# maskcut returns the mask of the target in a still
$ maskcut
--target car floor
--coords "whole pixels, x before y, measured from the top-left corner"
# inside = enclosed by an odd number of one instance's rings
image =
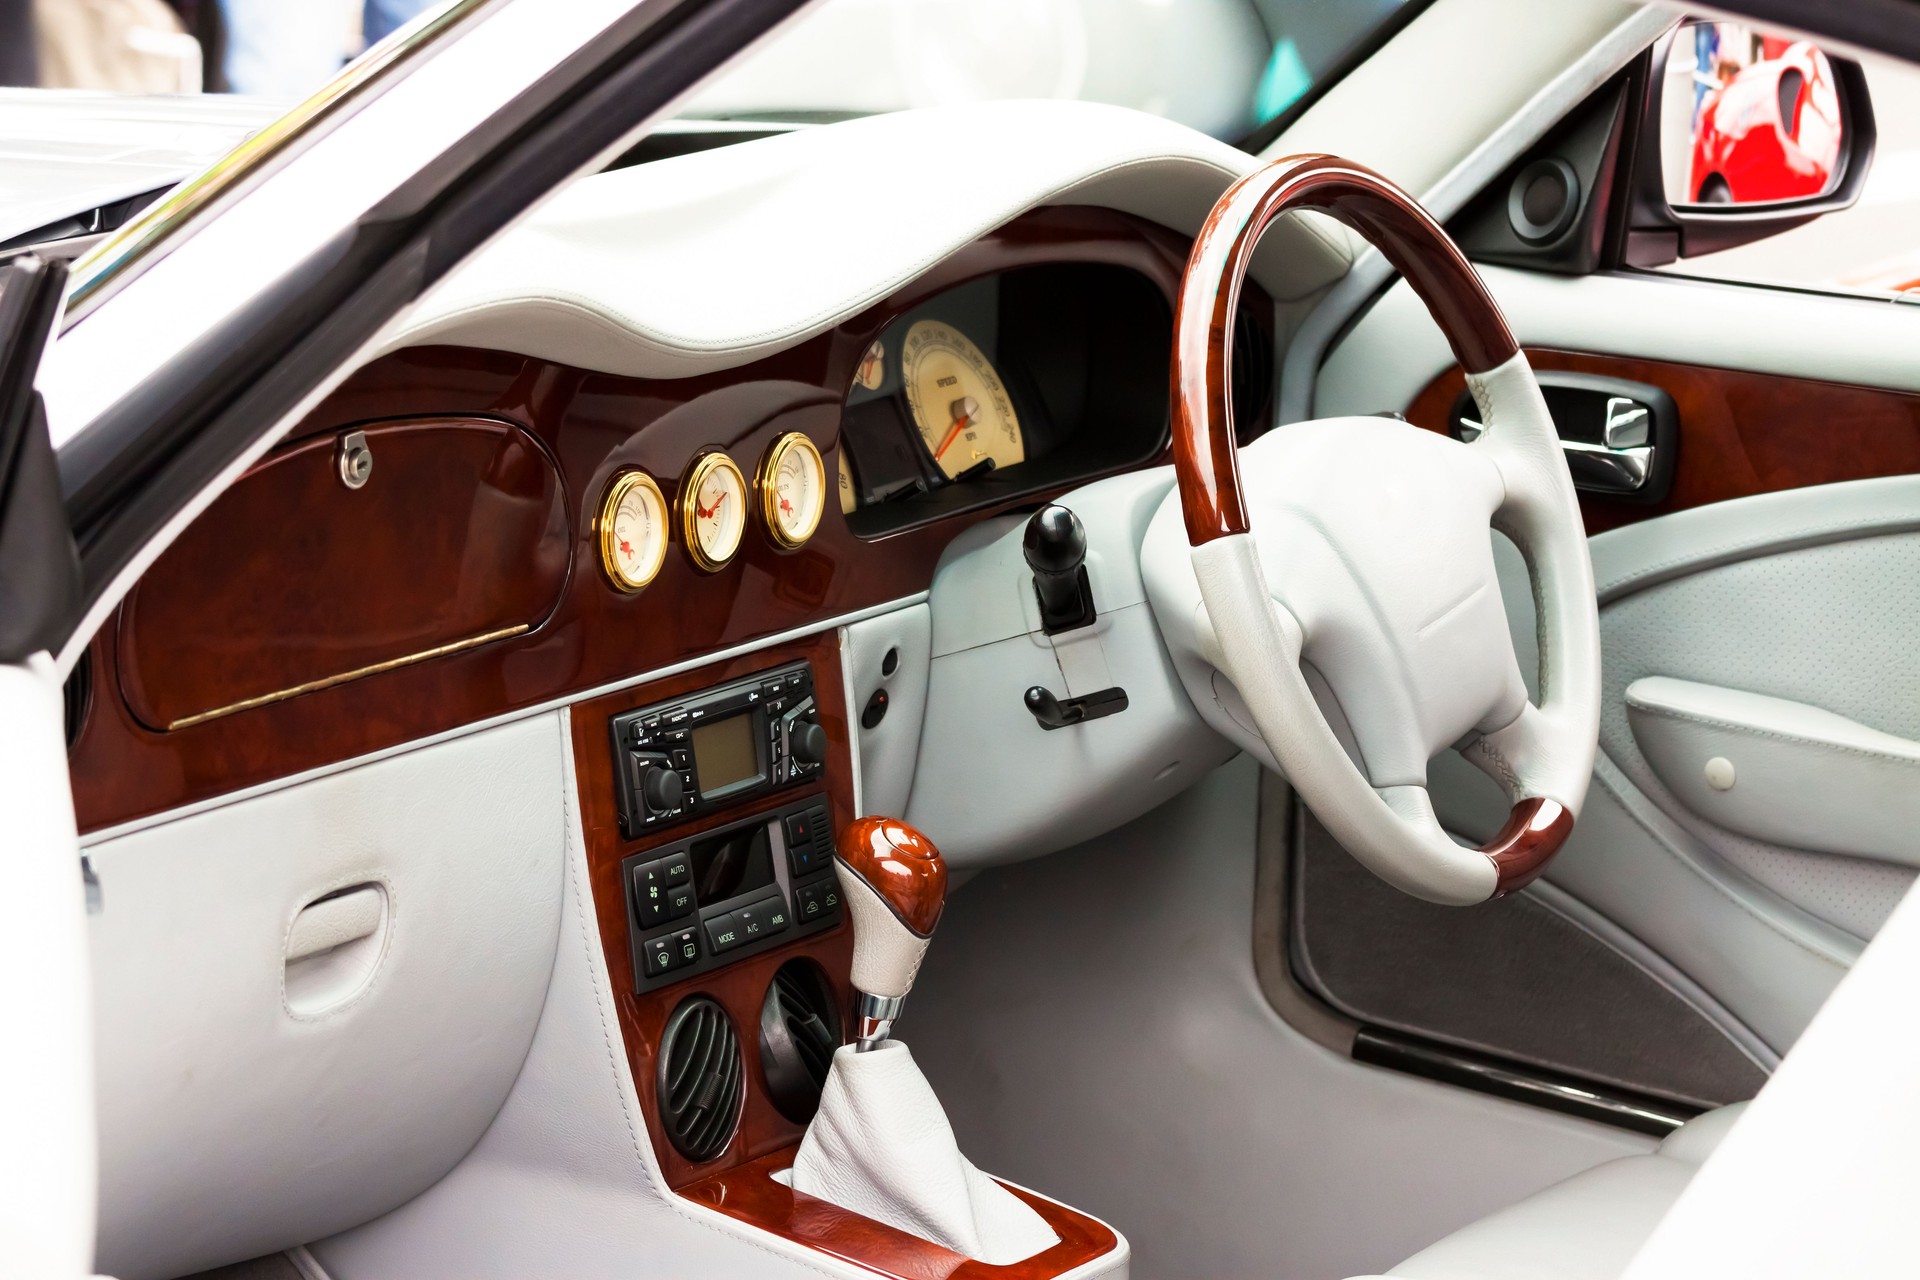
[[[1652,1149],[1651,1139],[1352,1062],[1297,1033],[1273,1012],[1254,973],[1253,912],[1259,785],[1258,766],[1241,756],[1146,817],[1069,851],[980,873],[953,895],[897,1034],[909,1044],[948,1110],[964,1151],[983,1169],[1100,1215],[1130,1239],[1135,1280],[1188,1276],[1309,1279],[1381,1272],[1448,1232],[1598,1162]]]

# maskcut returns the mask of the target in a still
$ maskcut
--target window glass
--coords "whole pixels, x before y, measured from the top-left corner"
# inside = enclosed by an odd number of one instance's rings
[[[1662,268],[1668,274],[1876,294],[1905,294],[1920,299],[1920,68],[1888,60],[1862,60],[1878,133],[1876,150],[1857,204],[1767,239],[1715,253],[1683,259]],[[1670,136],[1663,138],[1664,174],[1673,199],[1684,193],[1674,188],[1680,177],[1707,183],[1709,197],[1723,196],[1722,180],[1695,150],[1691,163],[1675,163],[1676,148]],[[1743,39],[1727,42],[1740,61],[1719,59],[1722,76],[1738,65],[1752,67],[1755,48]],[[1769,105],[1758,92],[1741,96],[1756,98],[1746,107],[1764,111]],[[1670,63],[1666,104],[1673,99],[1674,73]],[[1699,97],[1711,104],[1710,91],[1703,83]],[[1776,81],[1796,72],[1786,64]],[[1758,50],[1763,56],[1770,48],[1787,46],[1775,42]],[[1805,122],[1810,111],[1803,106],[1800,119]],[[1706,24],[1727,29],[1739,24]]]
[[[1342,66],[1345,59],[1403,5],[1403,0],[944,0],[828,0],[693,99],[688,115],[737,119],[825,119],[960,102],[1010,98],[1067,98],[1117,104],[1164,116],[1226,140],[1238,140],[1277,117]]]

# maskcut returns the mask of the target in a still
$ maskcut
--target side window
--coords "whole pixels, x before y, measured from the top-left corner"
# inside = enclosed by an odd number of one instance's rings
[[[1671,204],[1760,205],[1828,194],[1838,183],[1843,154],[1844,110],[1833,63],[1814,46],[1723,21],[1685,27],[1669,48],[1661,102],[1660,141],[1663,185]],[[1859,63],[1878,132],[1870,167],[1852,205],[1747,244],[1684,257],[1655,269],[1688,276],[1808,288],[1920,296],[1920,68],[1877,58]]]

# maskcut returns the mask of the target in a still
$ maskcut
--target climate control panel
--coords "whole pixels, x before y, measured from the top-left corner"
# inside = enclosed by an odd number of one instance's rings
[[[825,795],[816,794],[671,845],[625,858],[620,866],[626,891],[635,991],[698,973],[778,940],[831,927],[840,914],[839,887],[832,863],[833,836]]]

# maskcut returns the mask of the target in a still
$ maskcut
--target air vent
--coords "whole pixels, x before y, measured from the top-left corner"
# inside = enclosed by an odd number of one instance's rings
[[[836,996],[822,969],[811,960],[795,959],[781,965],[768,989],[760,1017],[760,1047],[761,1065],[771,1099],[782,1115],[801,1124],[811,1119],[817,1109],[833,1055],[842,1043],[843,1028]]]
[[[662,1036],[657,1082],[657,1099],[662,1123],[675,1149],[694,1162],[710,1161],[724,1151],[737,1125],[742,1103],[742,1060],[738,1039],[724,1010],[711,998],[695,996],[678,1007],[670,1017]]]

